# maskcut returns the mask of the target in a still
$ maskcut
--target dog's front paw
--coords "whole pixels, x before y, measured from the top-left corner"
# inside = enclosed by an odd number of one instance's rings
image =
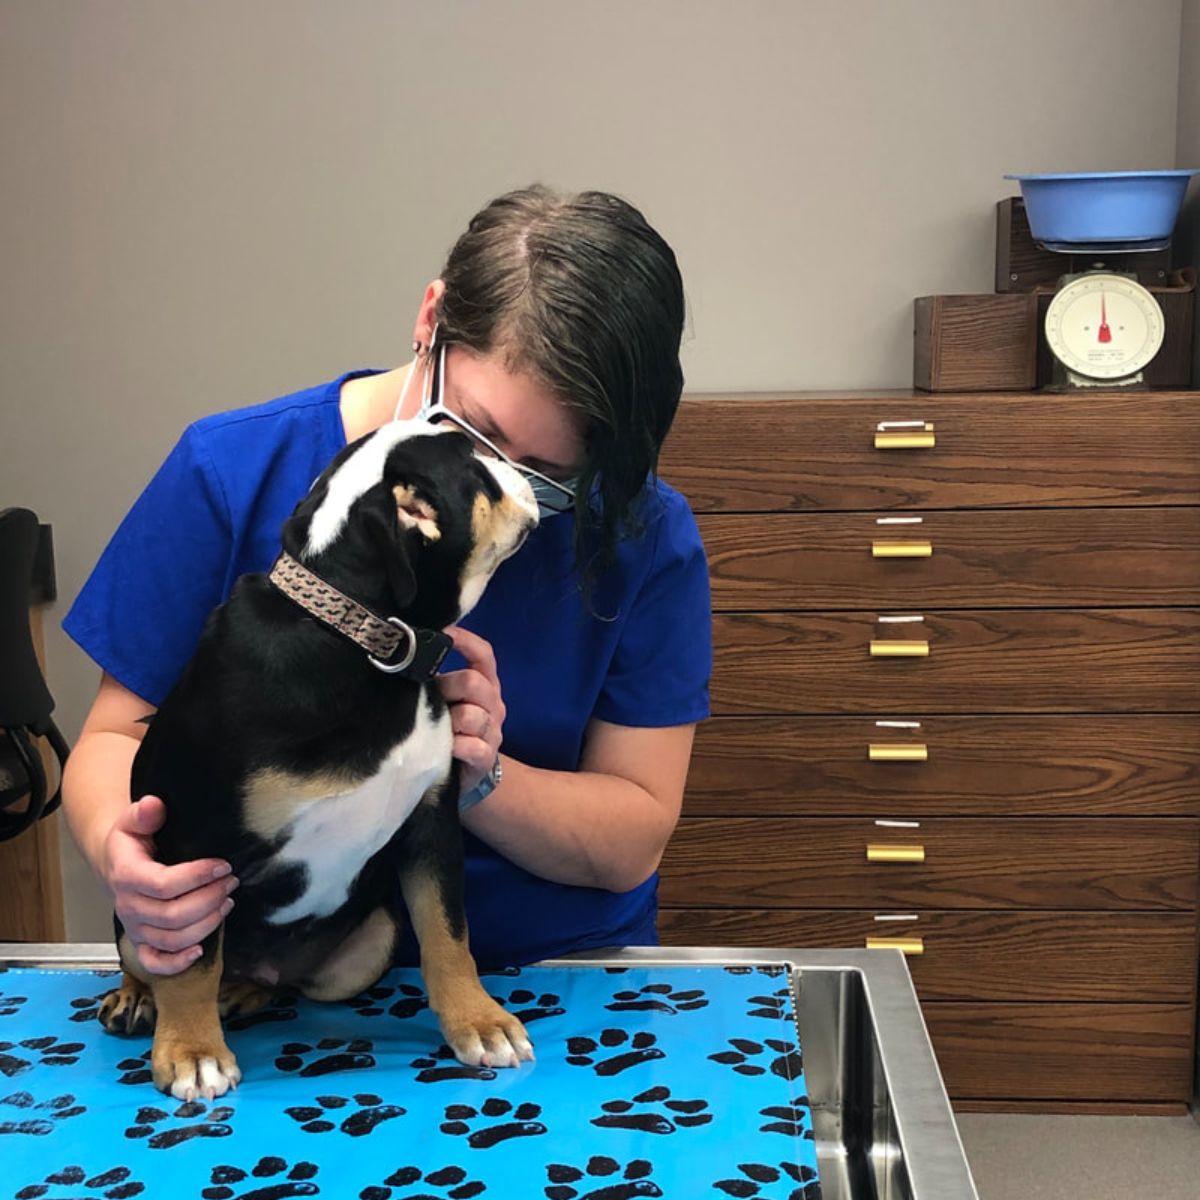
[[[234,1056],[221,1039],[211,1044],[159,1037],[155,1041],[152,1054],[152,1070],[154,1082],[158,1088],[180,1100],[189,1101],[202,1098],[210,1101],[223,1095],[241,1080],[241,1072]]]
[[[534,1057],[532,1044],[523,1024],[484,992],[470,1001],[449,1007],[438,1015],[448,1044],[460,1062],[469,1066],[498,1067],[517,1067],[521,1061],[532,1061]]]

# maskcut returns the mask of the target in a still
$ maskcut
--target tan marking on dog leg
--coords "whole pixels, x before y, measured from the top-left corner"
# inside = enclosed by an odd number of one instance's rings
[[[421,950],[421,968],[432,1008],[438,1017],[446,1041],[460,1062],[474,1066],[518,1066],[521,1060],[533,1060],[532,1044],[522,1023],[491,998],[482,986],[465,938],[455,938],[449,926],[437,881],[427,874],[411,871],[401,877],[403,894]]]
[[[325,773],[311,776],[299,776],[277,768],[264,768],[248,777],[243,789],[243,818],[248,828],[265,840],[272,840],[287,828],[300,812],[313,802],[351,791],[363,781],[361,777],[344,774]]]
[[[382,907],[372,912],[300,986],[301,993],[316,1001],[339,1001],[357,995],[377,981],[390,966],[395,948],[397,929],[393,917]]]
[[[154,1082],[162,1090],[181,1100],[189,1101],[201,1097],[211,1100],[222,1095],[240,1080],[241,1072],[223,1037],[218,1010],[218,998],[222,973],[223,929],[213,959],[207,962],[202,959],[177,975],[153,977],[151,985],[158,1013],[151,1063]]]

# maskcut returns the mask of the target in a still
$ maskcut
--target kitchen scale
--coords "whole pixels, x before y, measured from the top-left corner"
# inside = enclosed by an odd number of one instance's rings
[[[1131,275],[1112,273],[1099,264],[1096,269],[1063,277],[1046,313],[1044,329],[1053,360],[1052,390],[1145,388],[1144,371],[1163,345],[1165,326],[1163,311],[1154,295]]]
[[[1166,325],[1163,309],[1155,295],[1138,281],[1136,274],[1109,269],[1104,260],[1169,248],[1174,225],[1194,170],[1005,176],[1020,182],[1033,239],[1045,250],[1068,255],[1095,255],[1093,268],[1062,276],[1046,312],[1043,331],[1053,360],[1049,390],[1108,389],[1141,389],[1147,387],[1144,372],[1163,346]]]

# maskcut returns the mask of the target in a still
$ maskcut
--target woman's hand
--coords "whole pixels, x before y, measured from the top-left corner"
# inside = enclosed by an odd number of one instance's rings
[[[104,842],[104,877],[114,897],[114,907],[144,969],[152,974],[173,975],[185,969],[201,955],[200,941],[215,930],[234,905],[229,895],[238,885],[229,864],[217,859],[203,859],[167,867],[155,860],[152,853],[153,835],[162,827],[167,811],[160,798],[148,795],[122,812]]]
[[[467,668],[447,673],[439,677],[443,696],[450,708],[453,734],[453,755],[462,763],[460,794],[468,793],[494,767],[502,740],[502,728],[506,713],[496,668],[495,657],[490,642],[456,625],[446,629],[459,653],[467,660]]]

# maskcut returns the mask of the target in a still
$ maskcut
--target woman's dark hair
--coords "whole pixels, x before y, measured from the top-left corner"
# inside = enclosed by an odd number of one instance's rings
[[[562,194],[537,184],[496,198],[475,216],[452,249],[441,275],[446,287],[438,309],[439,337],[481,353],[501,353],[508,370],[533,374],[582,418],[586,460],[578,479],[575,541],[577,565],[587,560],[585,579],[611,561],[619,538],[640,529],[636,500],[656,467],[659,452],[677,409],[684,382],[678,356],[685,314],[682,282],[673,251],[636,208],[614,195],[596,191]],[[597,487],[601,502],[598,514],[588,500]]]

